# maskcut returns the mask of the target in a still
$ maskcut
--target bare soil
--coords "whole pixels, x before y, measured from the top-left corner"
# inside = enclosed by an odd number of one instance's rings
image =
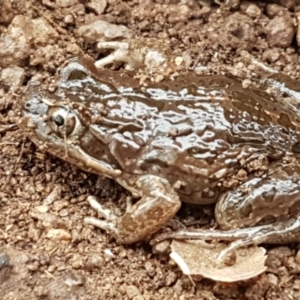
[[[0,178],[0,298],[4,300],[25,299],[140,299],[300,299],[300,253],[298,245],[280,246],[268,248],[267,272],[254,279],[233,284],[220,283],[200,278],[194,282],[184,276],[167,254],[155,254],[147,243],[124,246],[117,244],[110,235],[84,224],[83,217],[94,214],[85,200],[88,195],[96,195],[108,207],[121,214],[124,208],[124,190],[111,181],[84,172],[71,165],[40,151],[18,130],[13,130],[6,124],[16,124],[19,117],[16,105],[31,78],[43,80],[55,75],[66,60],[82,52],[96,59],[101,57],[95,46],[97,38],[88,39],[77,34],[80,26],[99,20],[107,21],[111,24],[123,25],[132,32],[134,38],[147,38],[166,39],[170,41],[170,54],[179,55],[188,53],[192,66],[203,67],[204,72],[217,73],[231,72],[241,77],[245,84],[257,75],[257,66],[248,61],[250,56],[279,71],[283,71],[294,78],[299,77],[298,22],[299,5],[294,0],[262,1],[248,1],[228,0],[225,4],[201,0],[137,1],[99,0],[83,1],[76,0],[36,1],[0,0]],[[179,217],[181,222],[198,218],[188,214],[189,209],[184,207]],[[37,18],[45,23],[30,23]]]

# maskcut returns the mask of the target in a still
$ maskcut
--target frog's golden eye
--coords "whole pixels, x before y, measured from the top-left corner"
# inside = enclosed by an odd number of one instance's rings
[[[51,107],[48,112],[48,123],[51,130],[61,137],[72,135],[71,134],[75,131],[77,119],[73,112],[65,108],[61,107]]]

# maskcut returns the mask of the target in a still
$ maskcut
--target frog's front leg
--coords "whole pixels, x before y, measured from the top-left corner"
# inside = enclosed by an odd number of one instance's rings
[[[115,49],[112,53],[105,57],[96,61],[94,65],[98,68],[103,68],[106,66],[115,62],[118,62],[125,63],[125,69],[128,70],[134,70],[142,66],[143,64],[139,61],[133,58],[130,52],[130,47],[129,43],[125,42],[112,41],[109,41],[105,42],[100,42],[96,45],[99,50],[108,49]]]
[[[117,217],[108,210],[103,208],[100,204],[96,202],[93,198],[89,198],[89,201],[92,207],[98,211],[106,220],[101,220],[89,217],[85,218],[85,222],[91,224],[104,230],[109,231],[116,237],[117,241],[124,244],[128,244],[147,239],[149,237],[156,232],[169,220],[174,216],[180,207],[181,203],[179,197],[167,180],[151,175],[141,176],[134,185],[140,190],[141,199],[131,206],[128,207],[125,213],[122,217]]]
[[[238,248],[254,244],[268,243],[273,244],[283,244],[300,241],[300,167],[295,164],[270,171],[268,175],[264,178],[255,178],[247,182],[234,191],[226,193],[217,203],[215,211],[215,218],[221,229],[222,230],[200,230],[194,231],[182,230],[177,232],[164,234],[154,239],[151,243],[153,244],[165,239],[171,238],[178,239],[187,239],[191,238],[196,239],[233,241],[220,255],[218,259],[220,263],[228,253]]]

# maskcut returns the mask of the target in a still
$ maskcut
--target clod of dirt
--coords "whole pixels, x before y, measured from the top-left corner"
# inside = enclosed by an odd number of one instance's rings
[[[217,258],[221,251],[227,247],[227,245],[222,243],[214,244],[207,244],[203,241],[176,241],[174,240],[171,245],[172,250],[171,257],[179,266],[184,274],[189,275],[198,275],[218,281],[225,282],[233,282],[245,280],[255,277],[266,270],[265,262],[267,257],[265,254],[266,250],[261,247],[251,247],[238,249],[235,251],[236,259],[234,264],[221,266],[216,265]]]
[[[119,25],[111,24],[108,22],[102,20],[98,20],[94,22],[92,22],[92,23],[80,26],[77,31],[80,36],[83,37],[86,42],[108,41],[113,40],[120,38],[124,39],[129,38],[130,38],[131,34],[129,29],[123,25]]]
[[[72,6],[78,4],[78,0],[56,0],[56,4],[59,6],[64,8]]]
[[[20,15],[16,15],[12,21],[7,30],[0,38],[0,67],[7,67],[13,65],[19,65],[23,62],[29,57],[30,53],[31,46],[40,45],[44,45],[48,44],[50,40],[55,40],[58,36],[58,34],[52,26],[43,18],[31,19],[27,17]]]
[[[90,2],[86,4],[87,7],[94,11],[97,15],[101,15],[105,10],[107,6],[107,0],[91,0]]]
[[[296,37],[298,48],[300,45],[300,12],[298,12],[296,16],[298,25]]]
[[[13,66],[11,67],[5,68],[1,70],[0,76],[0,80],[3,84],[8,86],[12,88],[17,88],[17,87],[22,85],[24,81],[25,77],[25,70],[22,68],[17,66]]]
[[[46,236],[48,239],[60,241],[58,240],[71,240],[71,235],[66,230],[60,229],[50,229],[47,234]]]
[[[8,67],[14,64],[15,65],[21,64],[22,61],[26,59],[29,55],[30,46],[26,37],[24,30],[11,24],[8,28],[6,32],[1,35],[0,40],[0,67]]]
[[[244,50],[253,48],[256,42],[256,38],[254,24],[253,20],[247,16],[237,12],[231,15],[226,18],[224,26],[221,27],[218,35],[217,42],[221,45],[226,47],[230,47],[236,49],[244,49]]]
[[[289,14],[287,13],[282,14],[284,15],[278,15],[273,18],[266,27],[267,38],[270,46],[273,47],[289,47],[291,44],[295,34],[295,30],[293,22],[293,20]]]

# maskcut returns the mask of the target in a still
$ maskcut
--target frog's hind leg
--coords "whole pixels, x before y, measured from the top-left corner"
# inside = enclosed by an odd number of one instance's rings
[[[235,250],[243,247],[265,243],[274,244],[283,244],[295,242],[300,242],[300,217],[288,220],[288,221],[276,224],[272,224],[247,228],[229,230],[225,231],[219,230],[195,230],[191,231],[187,230],[181,230],[176,232],[163,234],[158,236],[151,240],[152,245],[167,239],[171,239],[182,240],[191,239],[214,240],[231,241],[228,247],[221,251],[217,259],[217,263],[222,263],[227,256]]]
[[[160,235],[152,241],[152,244],[162,240],[171,238],[178,239],[187,239],[191,238],[195,239],[232,241],[232,243],[220,254],[219,261],[223,260],[226,254],[238,248],[254,244],[268,243],[273,244],[283,244],[300,241],[300,168],[295,162],[295,164],[276,169],[271,169],[268,175],[263,178],[254,178],[245,183],[234,191],[226,193],[219,200],[216,206],[215,213],[216,220],[219,225],[221,230],[203,230],[191,231],[183,230],[169,234]]]
[[[136,183],[136,187],[138,187],[141,192],[142,198],[132,205],[129,205],[125,213],[122,217],[118,217],[112,214],[109,210],[105,209],[93,198],[89,198],[88,200],[90,204],[106,220],[101,220],[89,217],[85,218],[86,223],[91,224],[104,230],[112,233],[120,243],[128,244],[147,239],[154,233],[158,231],[164,224],[174,216],[179,209],[181,204],[179,197],[170,185],[168,181],[157,176],[147,175],[139,178]]]

